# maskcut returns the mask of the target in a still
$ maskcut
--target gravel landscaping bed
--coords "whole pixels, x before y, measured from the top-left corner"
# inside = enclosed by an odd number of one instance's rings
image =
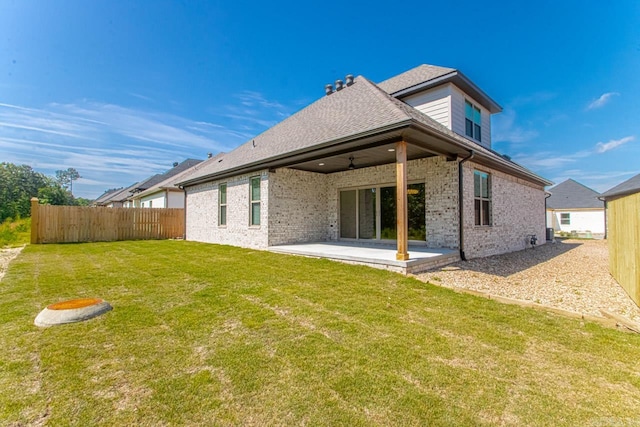
[[[624,290],[612,277],[609,273],[607,241],[601,240],[578,240],[564,239],[537,247],[507,254],[483,258],[452,264],[445,267],[417,275],[418,279],[447,287],[468,289],[498,296],[528,301],[586,315],[602,317],[601,309],[621,315],[636,322],[640,321],[640,309],[629,297]]]

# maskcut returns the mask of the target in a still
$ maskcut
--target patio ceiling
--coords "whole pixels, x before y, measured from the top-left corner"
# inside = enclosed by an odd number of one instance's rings
[[[454,161],[458,155],[465,155],[469,153],[447,144],[442,140],[415,130],[408,129],[400,135],[396,134],[389,138],[370,143],[352,144],[334,147],[330,150],[318,154],[311,159],[288,165],[289,168],[319,173],[329,174],[348,170],[353,156],[353,164],[356,169],[394,163],[396,162],[396,142],[403,140],[407,142],[407,159],[412,160],[436,156],[443,156]]]

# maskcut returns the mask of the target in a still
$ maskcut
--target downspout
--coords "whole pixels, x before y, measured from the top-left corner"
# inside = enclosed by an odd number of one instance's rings
[[[604,238],[606,241],[608,233],[607,222],[607,212],[608,208],[606,199],[602,197],[598,196],[597,199],[603,202],[604,208]]]
[[[469,155],[461,160],[458,164],[458,172],[459,194],[458,193],[459,201],[459,251],[461,260],[466,261],[466,257],[464,251],[464,228],[463,197],[464,192],[463,189],[463,164],[475,156],[475,152],[473,150],[469,150]]]
[[[546,230],[548,227],[548,222],[547,217],[548,219],[547,208],[547,199],[552,195],[551,193],[547,193],[547,194],[545,197],[545,232],[546,234]]]
[[[183,240],[186,241],[187,218],[187,194],[188,194],[183,186],[177,186],[183,191],[184,195],[184,229]]]

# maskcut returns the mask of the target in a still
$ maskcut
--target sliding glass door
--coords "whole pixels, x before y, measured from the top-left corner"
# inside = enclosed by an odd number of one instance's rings
[[[340,191],[340,237],[347,239],[362,239],[393,240],[397,239],[396,214],[396,187],[391,185],[386,187],[372,187],[353,190]],[[425,183],[408,184],[407,191],[408,195],[409,239],[416,241],[426,241],[425,204]]]

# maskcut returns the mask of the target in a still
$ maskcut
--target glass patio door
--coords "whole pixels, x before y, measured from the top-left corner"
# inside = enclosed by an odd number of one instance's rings
[[[374,187],[340,191],[340,238],[351,239],[397,240],[396,203],[396,186]],[[409,227],[408,232],[409,240],[420,241],[426,241],[425,198],[425,183],[408,184],[408,211]]]

